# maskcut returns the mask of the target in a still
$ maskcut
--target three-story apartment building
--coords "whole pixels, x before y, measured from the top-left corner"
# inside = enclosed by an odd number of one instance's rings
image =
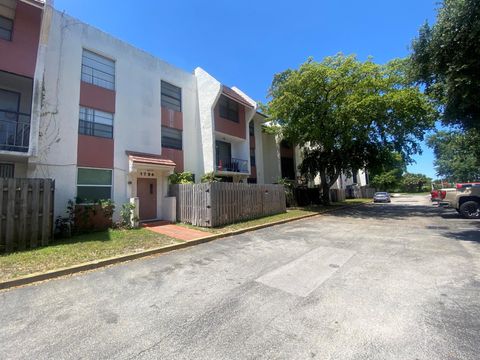
[[[168,176],[173,172],[191,171],[198,183],[203,174],[213,172],[227,181],[239,181],[253,183],[272,183],[283,177],[295,179],[300,158],[298,151],[261,130],[267,118],[257,111],[257,103],[237,87],[228,87],[200,68],[187,72],[95,28],[54,9],[49,3],[42,0],[0,0],[0,177],[54,178],[56,182],[55,215],[63,214],[69,199],[87,202],[98,199],[111,199],[118,205],[138,197],[140,218],[144,220],[164,218],[171,213],[172,199],[168,198]]]
[[[214,172],[228,181],[263,182],[263,168],[259,172],[251,161],[258,159],[251,144],[256,134],[261,147],[261,126],[265,118],[257,114],[257,104],[239,89],[227,87],[200,68],[187,72],[56,10],[46,2],[34,0],[0,0],[0,177],[47,177],[56,179],[55,207],[57,215],[62,213],[68,200],[76,198],[83,203],[96,199],[111,199],[118,204],[128,202],[130,198],[139,198],[141,220],[161,218],[168,209],[167,189],[168,175],[175,171],[191,171],[198,182],[204,173]]]

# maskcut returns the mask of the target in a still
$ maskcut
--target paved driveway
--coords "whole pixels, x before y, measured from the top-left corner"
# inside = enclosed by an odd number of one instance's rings
[[[278,226],[205,244],[154,258],[139,260],[93,272],[0,293],[0,358],[52,359],[104,358],[127,359],[405,359],[478,359],[480,352],[480,222],[460,219],[452,212],[434,208],[422,197],[394,199],[392,204],[369,205]]]

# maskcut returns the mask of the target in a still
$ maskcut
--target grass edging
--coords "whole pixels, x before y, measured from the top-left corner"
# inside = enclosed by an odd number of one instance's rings
[[[318,213],[308,214],[302,215],[294,218],[284,219],[264,224],[257,225],[224,233],[214,234],[186,242],[154,248],[139,252],[98,260],[87,262],[69,267],[52,270],[45,272],[32,274],[1,282],[0,283],[0,290],[2,290],[52,279],[81,272],[92,270],[115,264],[181,249],[197,245],[215,240],[241,234],[248,232],[303,219],[322,215],[322,214],[343,209],[355,207],[368,204],[365,202],[326,209]]]

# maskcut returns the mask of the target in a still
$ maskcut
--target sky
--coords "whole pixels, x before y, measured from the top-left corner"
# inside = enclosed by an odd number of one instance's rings
[[[54,0],[55,8],[81,20],[187,71],[191,71],[200,66],[224,84],[238,87],[254,99],[264,102],[274,74],[290,68],[296,68],[310,56],[319,61],[325,57],[336,53],[355,54],[363,61],[370,55],[377,63],[384,63],[394,58],[407,56],[412,39],[417,35],[419,27],[427,20],[430,24],[434,23],[438,0],[294,0],[151,0],[122,1],[114,0]],[[415,156],[416,164],[408,166],[408,171],[423,173],[435,179],[432,150],[423,145],[423,155]]]

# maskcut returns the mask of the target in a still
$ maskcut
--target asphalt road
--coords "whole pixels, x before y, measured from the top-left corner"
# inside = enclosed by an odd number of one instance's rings
[[[164,255],[0,293],[0,359],[12,359],[263,359],[478,359],[480,352],[480,221],[458,219],[456,212],[433,208],[425,197],[395,198],[392,204],[372,204],[261,230],[209,243]]]

